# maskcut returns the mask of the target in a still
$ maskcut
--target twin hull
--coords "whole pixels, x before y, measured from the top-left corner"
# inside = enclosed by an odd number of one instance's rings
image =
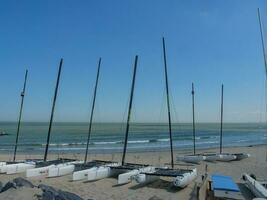
[[[206,156],[200,155],[187,155],[183,156],[178,156],[176,157],[177,161],[181,161],[191,163],[200,163],[198,162],[202,161],[206,159]]]
[[[141,173],[145,173],[147,172],[154,171],[155,169],[155,167],[149,166],[147,167],[142,168],[138,169],[135,169],[119,175],[118,178],[118,184],[125,184],[131,182],[134,176],[136,176]]]
[[[181,161],[191,163],[198,163],[201,161],[211,161],[209,162],[218,161],[227,162],[235,160],[241,160],[250,157],[250,155],[249,154],[241,153],[235,154],[223,153],[221,154],[211,154],[197,155],[193,155],[177,156],[177,161]]]
[[[119,166],[119,164],[117,163],[113,163],[111,164],[105,165],[98,167],[94,167],[87,169],[79,171],[74,172],[72,180],[75,181],[86,179],[90,181],[98,180],[101,179],[117,175],[118,172],[119,174],[119,171],[114,170],[109,166]]]
[[[0,168],[0,173],[13,174],[25,172],[26,170],[35,168],[35,164],[33,163],[17,163],[15,164],[10,164],[2,165]]]
[[[26,172],[26,176],[27,178],[36,177],[46,177],[48,174],[49,169],[56,167],[56,165],[48,165],[50,166],[41,167],[27,170]]]
[[[188,172],[183,174],[180,176],[175,177],[172,182],[173,182],[173,185],[177,187],[183,188],[190,184],[195,178],[196,180],[197,174],[197,170],[196,168],[191,171],[193,172]],[[134,175],[134,180],[135,179],[137,183],[143,184],[147,184],[157,180],[160,179],[160,176],[156,176],[152,174],[153,175],[145,174],[139,174],[135,176]],[[155,170],[152,170],[151,173],[155,172]]]

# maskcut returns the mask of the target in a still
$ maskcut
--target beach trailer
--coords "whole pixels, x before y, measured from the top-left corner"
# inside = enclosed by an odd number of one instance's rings
[[[230,176],[226,176],[218,174],[215,174],[211,176],[210,186],[211,192],[211,194],[210,199],[214,200],[221,199],[230,199],[243,200],[244,198],[242,195],[238,186]]]

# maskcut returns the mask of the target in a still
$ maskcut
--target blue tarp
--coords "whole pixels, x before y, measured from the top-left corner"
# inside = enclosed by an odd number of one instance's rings
[[[212,184],[211,183],[212,187],[212,190],[224,190],[238,192],[240,191],[237,185],[230,176],[225,176],[217,174],[211,176]]]

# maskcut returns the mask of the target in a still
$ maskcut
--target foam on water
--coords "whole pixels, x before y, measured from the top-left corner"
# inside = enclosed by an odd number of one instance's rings
[[[169,141],[168,124],[139,123],[141,124],[131,124],[131,128],[129,134],[128,147],[129,151],[136,151],[163,150],[169,148]],[[55,123],[51,135],[50,151],[83,152],[86,146],[88,127],[88,123]],[[224,124],[223,143],[224,146],[240,146],[260,144],[267,144],[267,135],[265,129],[265,124],[249,123],[244,124]],[[114,151],[121,151],[123,147],[124,137],[124,124],[116,123],[101,123],[97,124],[93,124],[93,129],[89,149],[93,152],[101,152],[105,151],[108,153]],[[48,125],[47,123],[23,123],[21,130],[19,141],[18,151],[23,152],[43,152],[45,147]],[[203,148],[216,147],[219,145],[220,129],[220,124],[210,123],[204,123],[196,125],[196,142],[197,148]],[[174,148],[192,148],[192,128],[190,123],[186,124],[173,124],[173,142]],[[15,123],[0,122],[0,128],[11,135],[2,136],[0,142],[0,151],[13,151],[17,124]]]

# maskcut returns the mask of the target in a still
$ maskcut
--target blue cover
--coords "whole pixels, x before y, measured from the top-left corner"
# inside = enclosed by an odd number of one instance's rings
[[[237,185],[230,176],[225,176],[217,174],[213,174],[211,178],[212,182],[212,190],[224,190],[229,191],[240,192],[240,191]]]

